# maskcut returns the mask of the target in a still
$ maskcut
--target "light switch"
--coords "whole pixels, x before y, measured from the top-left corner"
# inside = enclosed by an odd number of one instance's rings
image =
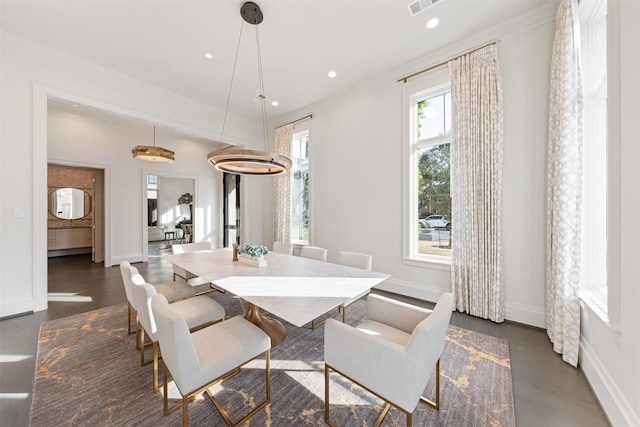
[[[24,217],[24,212],[23,208],[14,208],[13,213],[14,218],[20,218]]]

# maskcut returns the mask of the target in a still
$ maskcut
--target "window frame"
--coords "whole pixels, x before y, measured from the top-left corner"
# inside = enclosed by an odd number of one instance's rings
[[[441,67],[408,84],[403,92],[403,183],[403,264],[408,265],[450,271],[451,263],[451,257],[418,253],[418,214],[417,191],[417,165],[416,156],[419,151],[424,148],[451,142],[451,133],[447,136],[442,136],[417,140],[416,130],[417,126],[417,116],[415,109],[419,100],[436,96],[449,92],[451,88],[451,81],[447,67]]]
[[[312,189],[311,158],[311,128],[310,123],[301,123],[295,125],[291,135],[292,153],[293,151],[293,142],[296,136],[305,133],[309,141],[309,146],[307,154],[307,161],[298,165],[293,164],[289,172],[291,175],[290,212],[290,230],[292,230],[293,212],[293,197],[294,173],[299,170],[307,170],[309,182],[308,187],[308,216],[309,240],[303,240],[290,237],[290,241],[295,245],[309,245],[311,240],[312,230],[312,206],[311,208],[312,200],[311,193]]]
[[[621,239],[620,222],[621,203],[620,192],[620,104],[621,100],[620,79],[621,70],[620,66],[619,35],[620,12],[618,2],[604,0],[600,2],[591,0],[583,2],[580,7],[580,21],[589,20],[606,4],[606,67],[605,71],[607,83],[606,120],[606,153],[607,159],[606,186],[606,283],[600,287],[580,287],[580,297],[583,305],[587,307],[614,332],[620,333],[620,243]],[[593,37],[588,32],[587,28],[581,28],[581,36]],[[587,66],[591,65],[588,61]]]

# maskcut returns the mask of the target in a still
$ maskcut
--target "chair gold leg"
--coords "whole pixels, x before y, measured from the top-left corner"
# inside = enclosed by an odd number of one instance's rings
[[[420,398],[421,401],[437,410],[441,409],[440,408],[440,359],[437,360],[435,371],[436,376],[435,379],[436,383],[435,384],[435,401],[430,400],[422,396]]]
[[[139,341],[138,346],[140,353],[140,362],[141,366],[145,366],[145,353],[144,355],[145,347],[145,333],[144,329],[140,324],[139,331],[140,329],[139,336]]]
[[[159,361],[158,363],[159,355],[159,349],[158,342],[153,342],[153,389],[154,393],[159,391],[158,378],[158,369]]]
[[[243,424],[247,421],[260,410],[270,403],[270,350],[265,351],[265,368],[266,372],[265,385],[265,400],[237,421],[233,421],[227,411],[223,408],[221,404],[210,391],[211,383],[206,386],[205,392],[216,407],[228,426],[235,427]],[[222,376],[221,379],[226,379],[231,372]]]
[[[153,359],[145,360],[145,349],[149,346],[153,346],[157,345],[157,342],[145,342],[146,335],[144,329],[141,324],[139,327],[140,334],[139,332],[139,341],[138,346],[140,353],[140,360],[141,366],[147,365],[153,362]]]
[[[385,407],[374,424],[374,427],[379,427],[383,421],[389,411],[391,407],[391,403],[387,403]],[[407,415],[410,416],[410,414]],[[409,427],[409,426],[410,425],[406,426]]]
[[[127,326],[128,334],[130,335],[136,332],[135,329],[133,331],[131,325],[132,315],[132,311],[134,311],[130,303],[127,303],[128,309],[128,317]]]
[[[135,325],[136,331],[135,329],[136,337],[136,348],[139,349],[139,345],[140,329],[141,326],[139,322],[139,317],[137,312],[136,311],[135,321]]]
[[[331,367],[325,363],[325,421],[329,426],[338,427],[334,422],[330,420],[329,411],[330,402],[329,401],[329,382],[330,378],[329,373],[331,369],[345,378],[361,387],[365,390],[386,402],[386,405],[382,412],[379,416],[374,425],[374,427],[379,427],[391,408],[392,407],[406,414],[406,422],[407,427],[411,427],[412,423],[412,414],[391,402],[388,401],[378,394],[365,386],[354,380],[343,373]],[[425,400],[422,396],[420,400]]]
[[[336,316],[340,315],[341,309],[340,311],[340,307],[338,307],[338,311],[335,313],[329,316],[321,321],[316,323],[315,318],[313,321],[312,319],[311,329],[314,330],[321,326],[325,324],[327,319],[331,318],[335,318]],[[343,317],[344,319],[344,314]]]
[[[330,367],[325,364],[325,420],[326,424],[332,427],[337,427],[330,419],[330,402],[329,398],[330,392]]]
[[[164,395],[163,404],[163,411],[165,416],[173,412],[182,407],[182,403],[180,402],[170,407],[168,401],[168,386],[169,382],[168,377],[169,372],[166,364],[163,364],[163,391]]]
[[[187,396],[183,396],[182,402],[183,416],[183,427],[187,427],[189,425],[188,408],[188,404],[189,400]]]

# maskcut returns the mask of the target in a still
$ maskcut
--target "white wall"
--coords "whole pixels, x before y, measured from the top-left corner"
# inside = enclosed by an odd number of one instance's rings
[[[468,40],[437,58],[430,58],[359,88],[346,96],[296,112],[292,118],[313,113],[310,153],[311,187],[312,244],[328,248],[330,261],[336,260],[340,250],[367,252],[373,255],[375,269],[392,275],[383,288],[434,301],[443,292],[450,288],[450,270],[448,265],[420,264],[403,260],[403,94],[408,86],[415,87],[430,76],[413,79],[407,84],[397,83],[399,77],[451,56],[452,52],[463,51],[495,38],[500,40],[498,47],[503,78],[505,122],[504,133],[503,217],[505,294],[507,310],[513,311],[511,319],[540,327],[544,326],[544,282],[545,196],[548,79],[553,30],[553,19],[549,9],[504,25],[478,39]]]
[[[106,171],[107,200],[111,201],[111,217],[107,219],[107,257],[112,263],[144,256],[145,245],[142,239],[142,165],[130,158],[131,139],[122,142],[107,131],[89,135],[89,129],[81,123],[75,123],[77,140],[66,138],[52,144],[47,152],[47,97],[58,97],[152,123],[168,126],[195,136],[215,139],[219,133],[223,113],[168,92],[31,43],[3,31],[0,58],[1,67],[0,194],[0,317],[46,308],[47,265],[46,250],[46,161],[88,164],[94,167],[104,167]],[[201,174],[197,194],[201,201],[206,193],[210,200],[220,197],[210,191],[220,191],[220,184],[212,168],[206,165],[203,153],[214,150],[215,146],[208,150],[185,144],[175,150],[183,159],[192,158],[190,165],[179,160],[160,170],[188,176]],[[227,120],[224,142],[260,141],[261,125],[231,115]],[[195,212],[208,224],[216,224],[222,208],[210,202]],[[219,230],[213,227],[207,230],[201,227],[202,234],[195,237],[220,242]],[[195,163],[203,165],[207,171],[194,172]],[[13,216],[15,207],[24,215]],[[143,166],[152,171],[161,166]],[[146,134],[140,141],[149,141]]]

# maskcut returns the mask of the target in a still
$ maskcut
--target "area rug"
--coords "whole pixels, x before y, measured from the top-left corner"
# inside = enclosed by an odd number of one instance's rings
[[[40,328],[30,426],[174,426],[182,424],[181,410],[163,417],[163,394],[152,392],[152,365],[140,366],[139,352],[135,350],[134,336],[126,333],[126,303],[44,323]],[[450,325],[441,361],[441,407],[439,411],[420,403],[413,415],[413,426],[515,426],[515,421],[508,341]],[[250,426],[324,426],[324,398],[323,329],[300,328],[286,323],[287,335],[285,342],[271,350],[271,403],[244,425]],[[331,418],[342,426],[372,426],[385,403],[335,374],[331,376]],[[264,360],[257,360],[243,368],[241,372],[213,390],[235,420],[264,399]],[[210,400],[200,397],[189,404],[190,425],[195,426],[225,426],[224,421]],[[243,309],[240,301],[228,295],[213,293],[209,294],[225,306],[228,316],[241,315]],[[348,323],[357,324],[365,315],[366,302],[362,300],[350,307]],[[382,426],[404,426],[406,417],[399,410],[391,409]],[[173,385],[169,388],[170,404],[180,401],[179,393]],[[423,395],[432,398],[434,391],[433,375]]]

